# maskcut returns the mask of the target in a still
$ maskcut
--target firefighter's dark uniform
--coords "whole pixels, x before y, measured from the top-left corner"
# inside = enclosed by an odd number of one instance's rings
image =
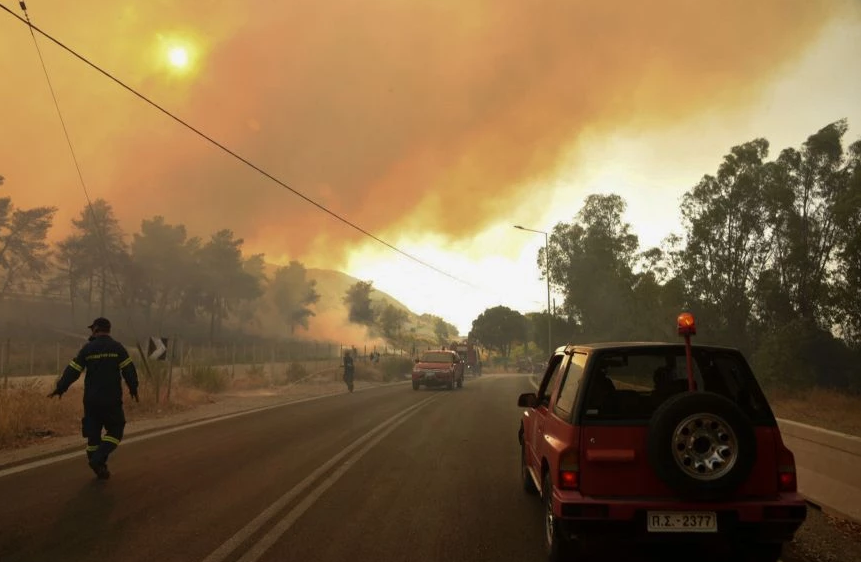
[[[136,370],[131,358],[123,345],[107,334],[99,334],[90,338],[89,342],[83,346],[75,358],[69,363],[57,383],[55,393],[61,395],[79,378],[82,372],[86,370],[84,385],[84,416],[82,420],[82,435],[88,439],[87,455],[91,468],[105,467],[109,455],[117,448],[123,436],[125,421],[122,398],[123,394],[121,376],[126,383],[132,396],[137,396],[138,382]],[[103,427],[106,433],[102,437]]]
[[[353,390],[354,366],[354,362],[352,357],[348,352],[344,357],[344,380],[346,383],[350,392],[354,391]]]

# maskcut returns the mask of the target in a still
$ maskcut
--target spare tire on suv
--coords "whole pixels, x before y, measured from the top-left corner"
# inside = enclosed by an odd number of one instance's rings
[[[648,440],[648,456],[652,467],[662,481],[686,499],[713,500],[732,493],[748,478],[756,462],[757,444],[753,425],[738,405],[723,396],[708,392],[685,392],[671,397],[657,408],[650,420]]]

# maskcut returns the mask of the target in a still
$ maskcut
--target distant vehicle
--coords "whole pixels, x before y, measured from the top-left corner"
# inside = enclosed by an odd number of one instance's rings
[[[519,432],[522,486],[531,494],[540,491],[545,513],[545,541],[550,561],[577,559],[577,554],[597,545],[649,543],[668,544],[688,543],[693,560],[698,546],[705,549],[714,542],[726,544],[740,561],[778,562],[783,544],[790,541],[807,516],[806,505],[797,490],[794,455],[784,446],[774,415],[745,358],[737,349],[708,346],[690,346],[690,338],[696,331],[693,315],[679,315],[679,331],[686,343],[626,343],[573,345],[558,349],[551,359],[537,392],[520,395],[518,405],[525,408]]]
[[[456,351],[464,363],[465,373],[476,376],[481,376],[482,372],[482,363],[480,353],[478,348],[472,340],[468,338],[467,340],[451,343],[450,349]]]
[[[414,390],[419,390],[422,385],[429,387],[437,387],[444,386],[450,390],[456,386],[461,389],[464,379],[464,363],[458,354],[451,350],[430,350],[425,352],[416,360],[412,375],[412,385]]]

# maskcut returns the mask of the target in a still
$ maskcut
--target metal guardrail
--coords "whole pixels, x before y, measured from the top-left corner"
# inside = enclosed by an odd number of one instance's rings
[[[778,419],[784,443],[795,454],[799,492],[807,498],[810,502],[836,514],[861,522],[861,437],[849,435],[784,419]]]

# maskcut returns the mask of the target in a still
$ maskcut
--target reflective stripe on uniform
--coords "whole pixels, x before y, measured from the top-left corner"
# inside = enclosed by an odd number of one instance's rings
[[[117,358],[120,356],[116,353],[99,353],[95,354],[87,355],[86,359],[88,360],[108,358]]]
[[[113,444],[118,445],[120,444],[120,440],[114,437],[107,435],[106,435],[102,437],[102,441],[113,443]]]
[[[132,358],[130,357],[120,363],[118,367],[123,368],[127,366],[132,363]]]
[[[73,360],[71,362],[70,360],[69,366],[78,371],[83,371],[83,367],[79,365]]]
[[[94,452],[98,450],[100,446],[96,445],[94,446],[87,446],[86,448],[87,452]]]

